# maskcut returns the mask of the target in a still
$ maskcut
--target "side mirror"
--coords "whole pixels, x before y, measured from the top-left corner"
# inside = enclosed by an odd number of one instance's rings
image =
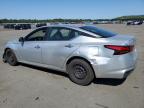
[[[20,37],[19,40],[19,42],[24,42],[24,38],[22,37]]]

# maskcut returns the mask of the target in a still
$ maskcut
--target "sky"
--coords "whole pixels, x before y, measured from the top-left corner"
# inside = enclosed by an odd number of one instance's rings
[[[0,0],[0,19],[4,18],[13,19],[51,19],[55,18],[74,19],[108,19],[115,18],[120,16],[131,15],[144,15],[144,0]]]

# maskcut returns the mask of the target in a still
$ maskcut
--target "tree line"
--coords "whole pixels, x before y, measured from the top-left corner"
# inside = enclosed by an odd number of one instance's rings
[[[43,20],[33,19],[0,19],[0,23],[42,23],[55,22],[78,22],[89,21],[93,21],[95,20],[87,19],[47,19]]]
[[[62,18],[56,19],[46,19],[42,20],[34,19],[0,19],[0,23],[41,23],[56,22],[73,22],[78,23],[83,22],[87,22],[102,21],[121,21],[136,20],[144,20],[144,15],[133,15],[129,16],[123,16],[112,19],[60,19]]]
[[[143,20],[144,20],[144,15],[133,15],[129,16],[123,16],[115,18],[114,20],[119,20],[123,21],[134,20],[140,20],[138,21]]]

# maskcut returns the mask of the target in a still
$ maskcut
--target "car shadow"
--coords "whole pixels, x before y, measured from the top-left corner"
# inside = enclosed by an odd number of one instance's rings
[[[67,75],[66,73],[54,70],[41,67],[31,65],[22,63],[18,64],[21,66],[24,66],[30,68],[39,70],[44,72],[49,73],[56,75],[59,75],[64,77],[68,77],[68,73]]]
[[[95,84],[105,85],[116,86],[121,85],[123,82],[124,84],[124,82],[126,79],[127,78],[123,79],[117,79],[103,78],[95,78],[93,82]],[[68,78],[69,77],[67,73],[66,75],[66,73],[54,70],[41,67],[31,65],[22,63],[19,64],[19,65],[34,69],[35,69],[49,73],[56,75],[58,75]]]
[[[94,79],[93,83],[96,84],[104,85],[117,86],[123,84],[125,82],[126,78],[122,79],[118,79],[106,78],[98,78]]]

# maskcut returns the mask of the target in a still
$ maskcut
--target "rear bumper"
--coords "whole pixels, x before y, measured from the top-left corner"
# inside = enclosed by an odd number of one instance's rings
[[[133,67],[130,67],[123,69],[112,71],[105,72],[99,71],[100,72],[96,71],[95,71],[96,77],[99,78],[110,78],[121,79],[125,78],[131,73],[132,73],[135,68],[135,66],[131,66]],[[95,66],[94,69],[94,70],[98,70],[97,69]]]
[[[97,59],[96,58],[96,62],[91,62],[93,68],[95,72],[95,74],[97,78],[114,78],[121,79],[126,77],[135,69],[137,61],[137,53],[135,52],[131,52],[131,53],[123,55],[117,56],[115,56],[111,58],[101,57]]]

